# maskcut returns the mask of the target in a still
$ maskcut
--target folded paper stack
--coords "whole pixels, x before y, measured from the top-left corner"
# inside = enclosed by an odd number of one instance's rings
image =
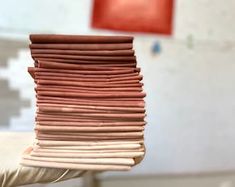
[[[24,152],[21,165],[44,167],[76,169],[93,170],[128,170],[142,159],[144,155],[144,142],[143,132],[145,124],[145,104],[144,100],[145,94],[142,89],[143,83],[141,83],[142,77],[140,74],[140,68],[136,67],[136,59],[133,48],[133,37],[127,36],[90,36],[68,35],[30,35],[31,44],[30,45],[31,54],[34,61],[34,66],[28,69],[36,84],[35,88],[37,100],[36,125],[35,129],[36,135],[36,143]]]

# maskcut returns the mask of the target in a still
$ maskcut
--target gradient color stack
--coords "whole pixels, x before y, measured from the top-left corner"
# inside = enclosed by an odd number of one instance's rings
[[[146,96],[142,89],[143,84],[141,82],[140,68],[136,67],[136,59],[133,48],[133,37],[127,36],[89,36],[67,35],[30,35],[31,44],[30,48],[35,67],[30,67],[29,72],[34,79],[36,86],[35,88],[37,100],[36,125],[35,129],[36,135],[36,143],[24,152],[21,164],[29,166],[49,167],[75,169],[94,170],[128,170],[142,159],[144,155],[144,144],[143,132],[145,124],[145,103],[143,99]]]

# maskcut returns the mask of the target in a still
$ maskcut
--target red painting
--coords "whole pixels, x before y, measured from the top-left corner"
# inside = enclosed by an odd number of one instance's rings
[[[173,0],[94,0],[92,20],[92,28],[107,29],[134,32],[143,32],[163,34],[169,35],[172,33],[173,17]]]

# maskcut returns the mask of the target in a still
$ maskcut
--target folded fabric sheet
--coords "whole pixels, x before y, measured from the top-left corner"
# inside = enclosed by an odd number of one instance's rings
[[[73,43],[77,44],[82,43],[95,43],[99,44],[106,43],[128,43],[128,42],[132,43],[133,41],[133,37],[129,36],[104,36],[86,35],[58,35],[60,34],[55,35],[51,34],[33,34],[29,36],[32,43],[60,43],[58,44],[64,43],[68,44],[69,43]]]
[[[36,59],[41,57],[42,58],[50,58],[67,59],[71,59],[82,60],[99,61],[130,61],[134,61],[136,60],[135,56],[91,56],[77,55],[53,54],[32,54],[32,57]]]
[[[25,151],[22,157],[21,164],[26,166],[60,168],[90,170],[128,170],[142,160],[145,154],[144,141],[144,130],[146,123],[144,119],[146,115],[144,98],[146,94],[143,91],[142,75],[140,75],[140,68],[136,67],[137,63],[134,51],[132,48],[133,37],[127,36],[88,36],[66,35],[38,35],[30,35],[31,44],[30,45],[31,53],[35,67],[30,67],[28,70],[36,84],[35,88],[37,101],[36,104],[37,108],[35,120],[35,125],[36,143]]]
[[[41,44],[34,43],[30,44],[30,49],[55,49],[72,50],[131,50],[133,46],[132,43],[124,43],[106,44],[59,44],[53,44],[49,43]]]
[[[71,50],[47,49],[31,49],[31,54],[57,54],[62,55],[60,54],[66,55],[64,54],[73,55],[77,55],[94,56],[133,56],[134,54],[134,50],[131,49],[127,50],[95,50],[97,51],[91,50]]]

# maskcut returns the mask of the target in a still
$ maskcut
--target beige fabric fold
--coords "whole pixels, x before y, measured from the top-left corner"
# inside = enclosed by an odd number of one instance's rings
[[[10,187],[30,184],[41,183],[52,183],[70,179],[72,178],[81,177],[87,170],[74,170],[53,168],[37,167],[33,167],[21,166],[20,163],[22,155],[22,151],[30,144],[33,144],[34,138],[34,133],[20,132],[0,132],[0,158],[1,162],[0,167],[0,187]]]

